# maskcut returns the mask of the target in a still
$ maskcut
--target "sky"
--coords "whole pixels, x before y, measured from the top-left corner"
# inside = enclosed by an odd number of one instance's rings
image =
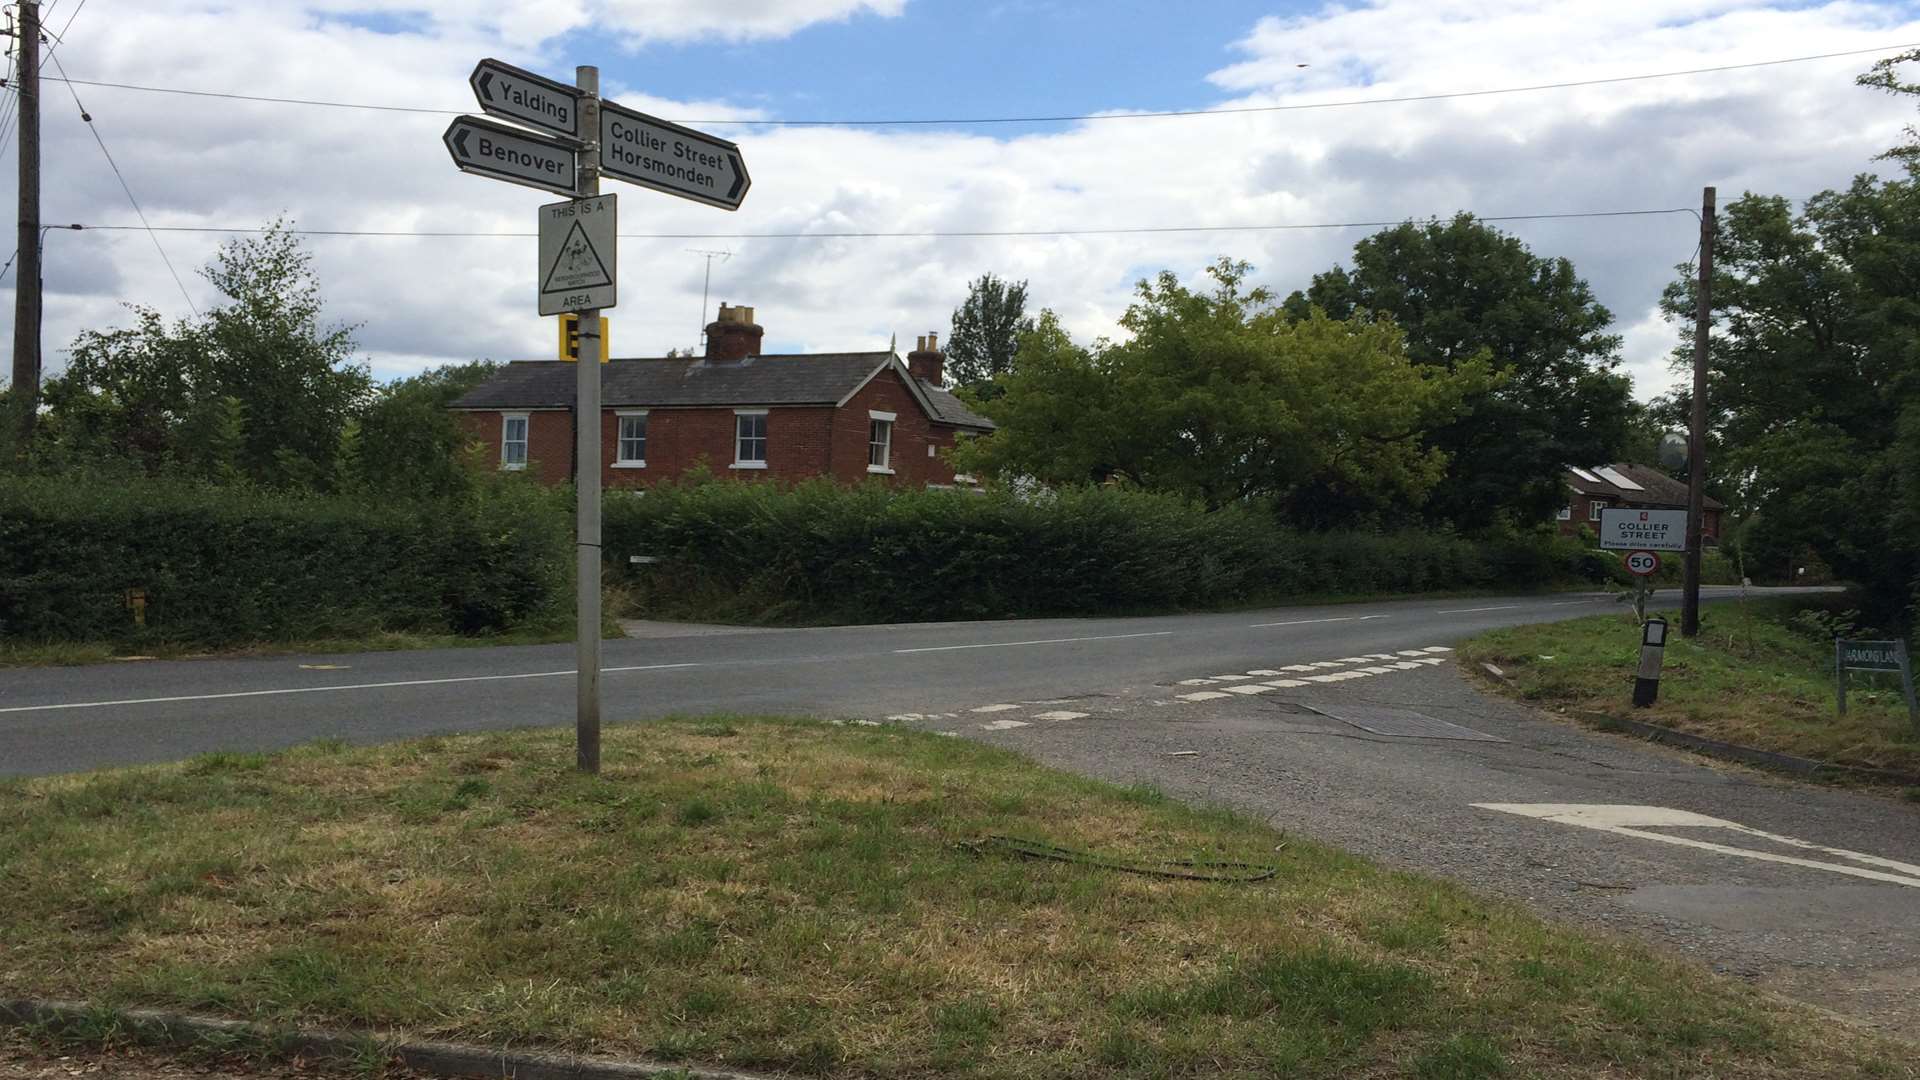
[[[547,194],[456,171],[440,139],[456,111],[477,112],[466,78],[488,56],[569,82],[576,64],[598,65],[604,97],[738,142],[754,182],[740,211],[728,212],[608,180],[602,189],[620,194],[620,304],[608,312],[613,354],[639,357],[692,346],[719,301],[754,306],[770,352],[877,349],[947,327],[971,280],[986,272],[1029,283],[1030,304],[1052,308],[1079,340],[1115,335],[1137,280],[1165,269],[1192,283],[1222,255],[1253,264],[1253,281],[1285,294],[1348,257],[1370,221],[1662,209],[1644,216],[1499,222],[1541,255],[1568,257],[1614,315],[1637,396],[1651,399],[1675,382],[1666,357],[1682,330],[1658,316],[1657,296],[1694,252],[1701,187],[1803,197],[1888,166],[1874,160],[1915,118],[1913,105],[1852,84],[1876,57],[1920,43],[1920,3],[1728,0],[1350,0],[1346,3],[1021,0],[51,0],[46,24],[59,39],[47,77],[444,111],[376,111],[44,83],[43,223],[89,225],[46,238],[44,355],[55,372],[76,332],[131,324],[130,304],[179,318],[220,301],[198,272],[228,235],[138,229],[141,220],[172,229],[256,228],[279,217],[313,230],[530,233]],[[535,240],[521,237],[314,236],[307,239],[331,321],[354,325],[361,358],[384,380],[452,361],[550,358],[555,328],[535,310]],[[1602,85],[1411,102],[1306,106],[1614,78],[1861,50],[1858,55]],[[831,233],[1043,232],[1191,227],[1215,231],[975,237],[830,237]],[[0,340],[11,340],[13,275],[0,282]],[[1139,112],[1287,108],[1151,118]],[[0,197],[16,202],[10,159]]]

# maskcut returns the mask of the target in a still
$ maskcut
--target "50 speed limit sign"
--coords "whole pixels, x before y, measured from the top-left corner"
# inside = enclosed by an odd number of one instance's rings
[[[1655,552],[1641,550],[1630,552],[1625,558],[1625,567],[1633,574],[1645,577],[1657,573],[1661,565],[1660,556]]]

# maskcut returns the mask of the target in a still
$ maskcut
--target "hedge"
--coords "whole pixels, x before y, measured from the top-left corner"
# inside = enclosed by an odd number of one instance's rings
[[[36,642],[81,641],[214,645],[359,636],[383,631],[482,634],[564,621],[571,575],[571,531],[561,493],[502,488],[482,498],[448,502],[380,503],[341,498],[304,497],[153,481],[113,482],[67,478],[0,479],[0,639]],[[135,588],[147,595],[146,627],[136,628],[125,598]]]
[[[643,494],[609,493],[603,537],[609,566],[629,581],[637,609],[655,617],[785,623],[875,622],[1207,609],[1320,596],[1498,588],[1531,589],[1562,581],[1605,581],[1618,561],[1542,531],[1466,538],[1439,531],[1310,533],[1284,528],[1259,509],[1205,510],[1171,496],[1095,488],[1026,495],[1008,491],[891,491],[875,485],[852,488],[819,480],[788,487],[764,483],[700,482],[660,485]],[[627,570],[632,554],[657,560],[636,571]]]

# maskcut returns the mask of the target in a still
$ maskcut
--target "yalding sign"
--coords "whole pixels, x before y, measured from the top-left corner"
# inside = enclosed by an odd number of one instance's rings
[[[577,135],[578,105],[583,91],[488,57],[478,63],[469,80],[479,105],[486,112],[570,137]]]
[[[601,174],[731,211],[739,207],[751,182],[736,144],[629,109],[603,100],[600,111]]]
[[[1602,508],[1599,535],[1600,547],[1604,549],[1662,551],[1686,551],[1687,514],[1685,510],[1622,508]]]
[[[538,250],[538,303],[541,316],[616,306],[617,300],[617,196],[595,195],[539,207]]]

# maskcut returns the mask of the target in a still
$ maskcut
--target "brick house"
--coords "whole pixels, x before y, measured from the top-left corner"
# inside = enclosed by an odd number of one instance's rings
[[[1584,526],[1598,531],[1601,510],[1611,506],[1647,509],[1686,509],[1688,504],[1688,486],[1654,468],[1626,463],[1616,463],[1592,468],[1569,468],[1565,474],[1569,493],[1569,503],[1556,514],[1560,535],[1574,535]],[[1703,502],[1702,533],[1707,543],[1718,543],[1724,504],[1708,495]]]
[[[704,357],[614,358],[602,366],[602,484],[609,488],[642,487],[679,476],[703,462],[716,474],[796,480],[823,475],[852,483],[878,477],[889,483],[919,487],[973,483],[971,477],[957,477],[941,452],[966,435],[990,433],[994,425],[971,411],[944,387],[944,356],[931,333],[903,360],[892,351],[764,356],[759,349],[765,330],[753,321],[753,308],[722,305],[708,332]],[[501,469],[529,469],[545,483],[564,483],[573,475],[575,368],[571,362],[514,362],[450,406],[473,437],[490,447]]]

